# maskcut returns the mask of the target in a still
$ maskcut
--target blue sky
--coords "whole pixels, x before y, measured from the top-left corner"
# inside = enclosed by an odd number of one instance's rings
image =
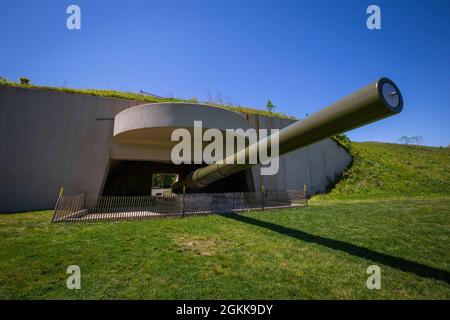
[[[277,106],[279,111],[299,117],[315,112],[351,92],[382,76],[389,77],[398,84],[404,97],[405,107],[401,115],[351,131],[348,136],[357,141],[383,141],[396,142],[400,136],[423,136],[426,144],[437,146],[450,144],[450,1],[364,1],[350,0],[322,1],[193,0],[173,1],[55,1],[17,1],[1,1],[0,8],[0,75],[14,81],[21,76],[27,76],[36,84],[88,88],[106,88],[136,92],[142,89],[156,94],[207,99],[209,91],[213,96],[219,93],[228,100],[241,105],[263,108],[268,97]],[[82,30],[67,30],[66,25],[66,7],[75,3],[81,7]],[[366,9],[371,3],[381,6],[381,30],[367,30],[366,25]]]

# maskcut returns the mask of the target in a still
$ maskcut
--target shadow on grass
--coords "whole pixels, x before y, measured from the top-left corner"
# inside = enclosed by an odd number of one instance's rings
[[[279,225],[269,222],[259,220],[246,216],[235,214],[227,214],[221,216],[260,227],[306,242],[313,243],[329,248],[340,251],[365,259],[378,263],[406,272],[414,273],[416,275],[422,277],[435,279],[446,282],[448,285],[450,282],[450,273],[446,271],[427,266],[422,264],[386,254],[377,252],[366,248],[341,241],[314,235],[306,232]]]

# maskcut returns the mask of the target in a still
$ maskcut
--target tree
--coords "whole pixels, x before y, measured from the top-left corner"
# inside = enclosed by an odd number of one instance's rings
[[[272,104],[271,100],[269,99],[268,98],[266,105],[266,109],[267,109],[269,113],[271,113],[275,110],[276,106]]]
[[[422,136],[416,136],[418,137],[414,137],[414,141],[416,145],[422,145],[424,144],[424,140]]]
[[[424,144],[424,140],[422,136],[413,136],[409,137],[407,136],[403,136],[397,140],[401,143],[408,145],[422,145]]]
[[[162,175],[162,186],[166,188],[169,188],[175,183],[177,176],[172,174],[165,174],[167,175]]]
[[[409,137],[405,136],[403,136],[397,140],[399,141],[399,142],[403,144],[409,144]]]
[[[155,187],[159,187],[161,184],[161,176],[158,174],[153,174],[152,177],[152,186]]]
[[[20,84],[23,85],[29,85],[31,81],[30,80],[29,78],[25,77],[20,77],[19,80],[20,80]]]
[[[170,188],[175,181],[176,181],[177,175],[171,174],[153,174],[152,177],[152,186],[158,188],[160,187],[165,188]]]

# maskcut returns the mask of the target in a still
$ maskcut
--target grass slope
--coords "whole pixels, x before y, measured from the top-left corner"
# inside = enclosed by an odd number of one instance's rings
[[[167,220],[70,224],[50,224],[51,212],[0,215],[0,299],[56,298],[73,299],[101,298],[174,299],[222,298],[231,299],[247,298],[356,299],[413,299],[421,298],[450,299],[450,246],[450,198],[436,198],[355,202],[351,201],[317,201],[309,208],[267,212],[254,212],[232,217],[214,216]],[[81,290],[67,290],[65,269],[72,264],[80,265],[82,275]],[[367,267],[374,264],[379,265],[382,271],[382,287],[379,291],[366,289]]]
[[[353,163],[349,169],[345,171],[340,180],[328,194],[316,196],[321,199],[365,199],[428,196],[450,196],[450,148],[442,148],[370,142],[359,143],[350,141],[347,146],[354,159]]]

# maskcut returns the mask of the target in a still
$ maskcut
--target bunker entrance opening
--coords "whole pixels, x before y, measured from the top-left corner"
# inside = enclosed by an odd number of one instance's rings
[[[104,186],[102,196],[140,196],[157,195],[164,192],[163,190],[158,190],[160,186],[167,187],[157,182],[164,176],[169,180],[167,176],[171,177],[172,181],[183,179],[191,172],[207,165],[206,164],[198,165],[175,165],[169,162],[138,161],[120,160],[111,160]],[[223,179],[195,192],[208,193],[215,192],[219,193],[230,192],[251,192],[255,191],[251,168]],[[163,181],[166,185],[168,181]]]

